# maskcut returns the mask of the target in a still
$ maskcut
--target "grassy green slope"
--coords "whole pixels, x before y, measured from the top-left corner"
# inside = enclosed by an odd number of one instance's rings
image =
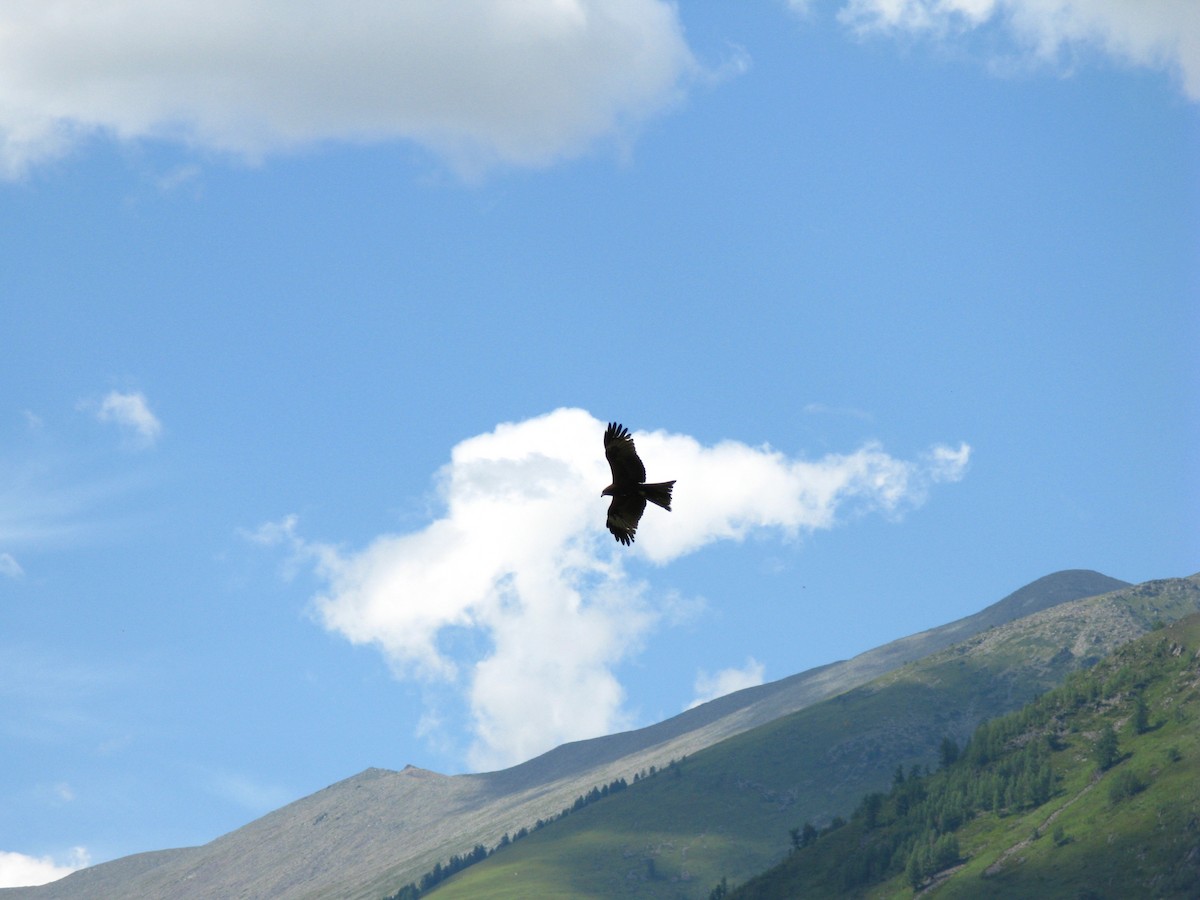
[[[1050,797],[1025,804],[1015,799],[999,808],[979,812],[958,830],[942,829],[928,815],[937,802],[897,815],[894,792],[883,802],[878,825],[870,829],[861,815],[730,894],[738,900],[769,900],[773,898],[910,898],[917,880],[925,894],[942,898],[1194,898],[1200,896],[1200,614],[1130,644],[1021,712],[1008,717],[1003,750],[982,765],[968,758],[928,779],[919,791],[927,798],[953,796],[955,784],[982,782],[1036,743],[1044,744],[1053,778]],[[847,885],[853,863],[886,847],[897,848],[896,857],[911,858],[911,847],[932,846],[951,832],[959,844],[960,860],[939,872],[914,878],[895,861],[890,876],[866,885]],[[1102,769],[1099,737],[1109,725],[1117,735],[1115,763]],[[1147,711],[1142,731],[1136,726],[1138,697]]]
[[[1055,897],[1200,897],[1200,656],[1200,618],[1193,617],[1160,635],[1151,635],[1113,661],[1113,667],[1131,666],[1139,672],[1137,679],[1066,724],[1065,745],[1052,764],[1062,767],[1061,793],[1005,829],[984,821],[963,848],[973,859],[938,891],[938,897],[978,898],[1024,896]],[[1094,748],[1098,732],[1106,722],[1117,728],[1121,761],[1097,778]],[[1131,720],[1134,695],[1141,689],[1150,712],[1151,729],[1138,735]],[[1127,796],[1130,777],[1145,788]],[[1178,657],[1161,658],[1161,654],[1179,648]]]
[[[935,764],[941,739],[949,734],[962,744],[980,720],[1017,708],[1077,670],[1148,630],[1155,620],[1170,621],[1200,609],[1200,576],[1150,583],[1059,606],[998,627],[852,691],[727,740],[534,833],[435,888],[439,900],[481,897],[706,897],[720,878],[741,882],[784,856],[789,843],[789,830],[808,820],[821,825],[850,811],[865,792],[886,789],[896,765]]]

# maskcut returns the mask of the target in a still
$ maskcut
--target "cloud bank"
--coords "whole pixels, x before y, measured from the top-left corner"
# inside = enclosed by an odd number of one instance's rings
[[[603,525],[607,500],[598,495],[610,476],[600,448],[605,424],[581,409],[560,409],[542,416],[505,425],[457,444],[436,480],[444,512],[426,527],[409,533],[381,535],[364,548],[349,550],[302,539],[294,517],[262,527],[250,537],[265,543],[286,543],[314,568],[323,587],[314,601],[315,616],[328,629],[354,643],[378,646],[399,678],[450,686],[464,697],[474,742],[466,756],[476,770],[510,765],[563,743],[630,726],[616,669],[670,613],[671,597],[628,571],[635,562],[663,564],[723,538],[737,540],[765,530],[791,539],[870,511],[894,516],[923,500],[931,486],[963,477],[971,448],[936,446],[913,462],[896,459],[874,445],[812,461],[791,458],[775,450],[728,441],[709,447],[686,435],[638,432],[635,439],[652,479],[677,478],[674,512],[648,509],[633,548],[619,548]],[[741,681],[762,675],[743,671]]]
[[[695,698],[685,709],[691,709],[710,701],[742,689],[762,684],[764,679],[764,666],[751,656],[743,668],[728,668],[713,674],[701,671],[695,681]]]
[[[1200,101],[1200,15],[1194,0],[977,0],[847,0],[838,16],[843,22],[861,33],[916,33],[951,38],[991,25],[1001,27],[1027,51],[1042,60],[1056,61],[1082,50],[1095,50],[1132,65],[1169,71],[1178,76],[1185,94],[1193,101]]]
[[[0,169],[13,176],[97,133],[120,139],[164,138],[250,157],[322,141],[413,140],[466,171],[500,163],[537,167],[581,152],[599,138],[623,134],[673,102],[693,64],[674,4],[656,0],[413,0],[400,3],[317,0],[127,0],[121,3],[96,3],[91,0],[13,0],[0,8]]]
[[[0,888],[31,886],[46,884],[66,876],[76,870],[90,865],[90,856],[84,848],[77,847],[73,849],[70,861],[65,864],[57,864],[52,857],[36,857],[14,852],[0,851]]]
[[[97,136],[122,140],[160,139],[250,159],[329,141],[409,141],[426,149],[465,176],[499,165],[538,167],[579,155],[600,141],[627,142],[640,124],[675,104],[701,69],[687,43],[676,4],[660,0],[412,0],[401,3],[317,0],[128,0],[116,4],[81,0],[10,0],[0,7],[0,176],[17,177]],[[1174,71],[1190,99],[1200,100],[1200,22],[1193,0],[843,0],[837,15],[858,33],[922,33],[954,38],[994,23],[1036,56],[1050,60],[1089,47],[1132,64]],[[807,12],[817,0],[790,0],[791,8]]]

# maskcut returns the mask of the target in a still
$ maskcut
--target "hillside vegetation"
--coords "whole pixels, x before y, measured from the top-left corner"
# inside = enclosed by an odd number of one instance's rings
[[[788,854],[792,831],[809,822],[818,831],[849,815],[865,794],[889,791],[898,766],[904,773],[938,767],[945,737],[962,747],[981,721],[1014,710],[1161,622],[1200,610],[1200,577],[1146,583],[1101,596],[1062,604],[988,630],[855,689],[681,759],[619,793],[530,833],[428,891],[440,900],[485,897],[616,897],[707,898],[715,885],[745,881]]]
[[[845,825],[819,832],[810,826],[798,829],[787,861],[725,895],[732,900],[767,900],[771,898],[907,898],[920,891],[941,898],[1037,897],[1046,898],[1200,897],[1200,614],[1122,647],[1091,669],[1072,674],[1063,685],[1016,712],[980,725],[961,754],[947,742],[940,772],[896,771],[890,791],[866,795]]]
[[[896,767],[937,767],[944,737],[962,747],[981,720],[1008,712],[1153,627],[1200,609],[1200,576],[1130,585],[1095,572],[1071,569],[1039,579],[973,615],[774,682],[735,692],[645,728],[567,744],[500,772],[448,776],[410,766],[397,771],[372,768],[295,801],[202,846],[140,854],[91,866],[44,886],[0,889],[5,900],[86,900],[133,897],[143,900],[205,900],[212,897],[365,900],[436,893],[441,897],[635,897],[707,900],[715,885],[742,883],[788,856],[792,831],[821,830],[850,815],[865,794],[889,792]]]

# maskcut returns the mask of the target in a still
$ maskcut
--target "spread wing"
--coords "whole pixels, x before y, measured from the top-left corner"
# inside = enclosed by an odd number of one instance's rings
[[[630,432],[625,427],[615,423],[609,423],[604,436],[605,454],[611,469],[613,486],[619,488],[643,483],[646,479],[646,470],[636,451]],[[634,527],[641,514],[640,508],[634,520]],[[610,521],[612,511],[610,507]]]
[[[624,496],[614,496],[608,510],[606,523],[609,530],[620,543],[629,546],[634,540],[636,529],[647,503],[645,497],[638,495],[628,495]]]

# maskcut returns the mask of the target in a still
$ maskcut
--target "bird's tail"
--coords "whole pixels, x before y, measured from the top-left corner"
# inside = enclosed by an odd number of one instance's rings
[[[642,489],[647,500],[669,511],[672,497],[672,492],[675,481],[657,483],[650,483],[641,485]]]

